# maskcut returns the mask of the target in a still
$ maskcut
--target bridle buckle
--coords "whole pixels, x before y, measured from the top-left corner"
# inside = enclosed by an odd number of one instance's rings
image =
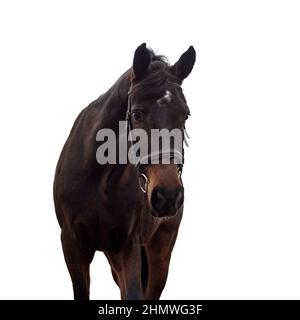
[[[148,180],[147,176],[143,173],[139,173],[139,185],[141,189],[144,193],[147,193],[148,181]]]

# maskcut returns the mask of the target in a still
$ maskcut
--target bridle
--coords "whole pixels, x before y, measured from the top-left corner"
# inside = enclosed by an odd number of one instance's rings
[[[142,157],[138,157],[135,151],[131,148],[132,152],[132,156],[134,160],[134,165],[137,171],[138,175],[140,189],[145,193],[147,192],[148,180],[147,175],[143,172],[143,168],[151,163],[151,159],[155,163],[160,160],[169,160],[174,159],[174,163],[176,163],[178,168],[178,175],[181,180],[184,161],[184,149],[182,144],[182,152],[174,148],[166,150],[155,152],[149,153]],[[131,120],[132,96],[132,86],[131,84],[128,94],[128,99],[126,117],[126,124],[127,136],[131,146],[133,145],[132,141],[133,141],[131,134],[132,127]],[[183,135],[183,142],[188,146],[186,138],[189,138],[184,126],[182,129]],[[176,83],[171,84],[175,85],[181,89],[181,86]]]

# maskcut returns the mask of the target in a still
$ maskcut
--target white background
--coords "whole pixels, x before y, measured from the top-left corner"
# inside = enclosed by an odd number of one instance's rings
[[[71,283],[63,258],[59,237],[60,231],[55,217],[52,196],[52,184],[57,159],[74,120],[80,110],[109,88],[113,83],[131,64],[135,48],[144,41],[159,53],[166,54],[173,64],[191,43],[197,51],[197,61],[194,70],[183,86],[192,114],[187,126],[191,139],[186,155],[184,174],[186,200],[184,217],[173,255],[167,285],[162,295],[163,299],[255,299],[300,298],[300,152],[299,148],[300,128],[300,11],[298,1],[66,1],[0,1],[0,135],[1,139],[0,194],[0,299],[72,299]],[[112,279],[108,264],[101,253],[97,253],[91,269],[91,299],[119,299],[119,292]]]

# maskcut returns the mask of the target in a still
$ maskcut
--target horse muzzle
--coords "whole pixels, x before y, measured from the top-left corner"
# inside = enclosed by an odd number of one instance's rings
[[[170,189],[159,187],[155,187],[152,191],[151,195],[150,202],[152,209],[152,214],[157,217],[161,217],[174,216],[177,212],[182,206],[184,201],[184,190],[182,186]]]

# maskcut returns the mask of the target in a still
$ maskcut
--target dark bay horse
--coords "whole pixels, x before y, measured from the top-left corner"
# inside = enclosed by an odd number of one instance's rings
[[[158,163],[141,166],[138,171],[133,164],[108,164],[100,165],[96,160],[96,153],[100,143],[96,139],[97,132],[102,128],[109,128],[117,134],[119,121],[126,119],[131,128],[142,128],[147,132],[154,128],[180,129],[184,135],[185,120],[189,117],[189,110],[181,88],[182,81],[191,73],[195,60],[196,54],[192,45],[174,65],[170,65],[164,57],[156,55],[143,43],[135,51],[132,67],[123,74],[110,89],[82,111],[77,118],[61,153],[56,170],[54,184],[54,198],[56,214],[61,230],[61,238],[64,257],[72,280],[75,299],[89,299],[89,291],[90,281],[89,268],[96,250],[102,251],[109,261],[114,279],[120,290],[122,299],[159,299],[166,282],[171,254],[177,235],[183,212],[183,186],[179,172],[182,168],[172,160],[169,164]],[[141,190],[140,177],[146,178],[145,191]]]

